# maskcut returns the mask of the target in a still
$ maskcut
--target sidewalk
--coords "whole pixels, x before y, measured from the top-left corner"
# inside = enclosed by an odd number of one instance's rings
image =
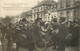
[[[46,48],[44,51],[57,51],[58,50],[52,49],[53,47],[48,47],[48,48]],[[19,51],[28,51],[28,49],[22,48],[19,49]],[[41,51],[41,50],[33,50],[33,51]],[[42,50],[43,51],[43,50]]]
[[[65,51],[78,51],[78,48],[76,47],[66,47]]]
[[[78,48],[74,47],[67,47],[66,46],[65,51],[78,51]],[[51,49],[54,47],[49,47],[44,50],[45,51],[57,51],[59,50]],[[28,49],[22,48],[20,48],[19,51],[28,51]],[[37,50],[32,50],[35,51],[39,51]]]

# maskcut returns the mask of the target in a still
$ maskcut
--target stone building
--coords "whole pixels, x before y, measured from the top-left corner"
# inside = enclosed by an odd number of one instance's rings
[[[77,14],[78,19],[79,23],[79,27],[80,25],[80,1],[78,1],[75,3]],[[79,51],[80,51],[80,30],[79,32]]]
[[[55,1],[51,0],[44,0],[40,2],[38,4],[32,8],[32,19],[34,20],[38,18],[42,18],[43,21],[51,21],[51,20],[53,17],[57,17],[57,11],[56,13],[57,7],[57,3]],[[54,15],[55,15],[56,16],[54,16]],[[51,17],[52,17],[52,18],[51,19]]]
[[[65,17],[67,21],[69,20],[74,21],[72,20],[77,20],[78,19],[76,5],[75,7],[75,2],[78,0],[59,0],[58,3],[58,16],[61,17]]]
[[[79,21],[80,19],[80,1],[76,1],[75,4],[76,7],[75,8],[77,13],[76,14],[78,15],[76,15]]]

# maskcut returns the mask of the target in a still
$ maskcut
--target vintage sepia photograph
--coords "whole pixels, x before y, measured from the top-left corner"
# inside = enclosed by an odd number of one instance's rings
[[[0,51],[80,51],[80,0],[0,0]]]

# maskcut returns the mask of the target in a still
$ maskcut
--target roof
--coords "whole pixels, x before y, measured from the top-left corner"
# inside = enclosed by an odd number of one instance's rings
[[[52,5],[57,4],[55,1],[51,0],[44,0],[42,1],[35,6],[33,8],[43,5]]]
[[[31,10],[29,11],[23,12],[22,15],[26,15],[24,14],[28,15],[31,15],[32,11]]]
[[[23,12],[21,15],[21,17],[31,16],[32,12],[30,9],[29,11]]]
[[[31,15],[32,11],[30,10],[31,11],[27,11],[26,14]]]

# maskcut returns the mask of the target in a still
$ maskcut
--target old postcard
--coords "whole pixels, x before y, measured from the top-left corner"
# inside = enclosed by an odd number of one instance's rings
[[[80,23],[80,1],[78,0],[0,0],[0,51],[80,51],[79,43],[80,43],[79,33],[80,25],[79,27]]]

